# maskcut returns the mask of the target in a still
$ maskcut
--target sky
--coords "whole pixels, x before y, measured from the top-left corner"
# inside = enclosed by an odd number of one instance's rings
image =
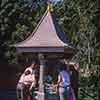
[[[59,2],[62,2],[64,0],[47,0],[53,2],[55,4]]]

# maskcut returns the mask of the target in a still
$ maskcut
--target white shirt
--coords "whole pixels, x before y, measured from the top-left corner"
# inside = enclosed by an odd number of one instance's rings
[[[25,75],[23,79],[23,83],[26,85],[29,84],[33,84],[31,83],[35,82],[35,75],[28,74],[30,75]]]
[[[32,74],[27,75],[23,74],[20,78],[19,83],[24,83],[25,85],[30,84],[34,82],[35,82],[35,76],[36,75]]]

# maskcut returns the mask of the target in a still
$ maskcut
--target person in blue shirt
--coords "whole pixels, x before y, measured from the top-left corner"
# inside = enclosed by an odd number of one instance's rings
[[[62,64],[61,68],[60,66],[60,71],[58,75],[58,82],[57,80],[58,88],[59,96],[60,100],[70,100],[70,83],[71,85],[70,79],[70,75],[67,69],[66,68],[65,64]]]

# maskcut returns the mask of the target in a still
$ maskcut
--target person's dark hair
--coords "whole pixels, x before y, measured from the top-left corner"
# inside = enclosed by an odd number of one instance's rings
[[[67,70],[67,69],[65,65],[64,63],[60,68],[61,72],[63,70]]]
[[[26,76],[27,75],[31,74],[32,73],[28,70],[24,72]]]

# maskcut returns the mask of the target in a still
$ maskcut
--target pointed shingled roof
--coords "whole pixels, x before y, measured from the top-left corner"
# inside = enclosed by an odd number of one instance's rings
[[[74,49],[74,48],[67,44],[66,41],[64,34],[60,29],[58,24],[57,23],[54,15],[51,11],[47,9],[47,10],[39,23],[36,28],[32,33],[30,36],[30,37],[23,41],[15,45],[18,51],[21,52],[64,52],[65,48],[65,47],[70,51]]]

